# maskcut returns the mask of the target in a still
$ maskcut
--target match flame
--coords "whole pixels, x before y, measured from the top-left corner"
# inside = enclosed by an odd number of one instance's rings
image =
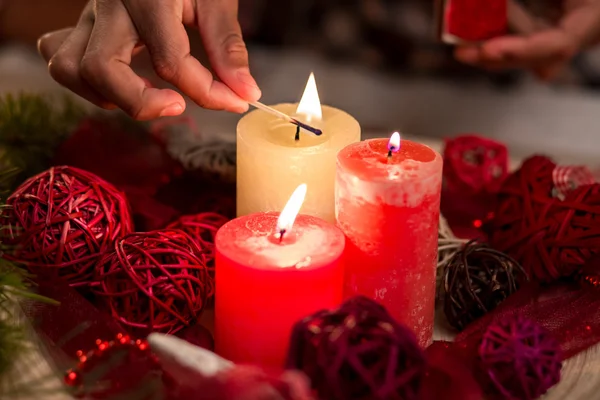
[[[310,123],[312,121],[322,121],[322,111],[314,74],[311,72],[301,99],[296,112],[298,114],[304,115],[306,118],[306,122]]]
[[[399,132],[394,132],[391,137],[388,143],[388,150],[393,153],[399,152],[401,144],[401,140]]]
[[[279,216],[277,223],[277,235],[280,236],[291,231],[296,218],[303,204],[307,190],[307,184],[301,184],[293,193]]]

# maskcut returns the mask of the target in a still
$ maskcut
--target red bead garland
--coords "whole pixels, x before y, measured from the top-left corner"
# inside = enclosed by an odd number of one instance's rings
[[[83,375],[90,370],[91,365],[107,352],[116,348],[123,349],[130,349],[130,351],[137,351],[143,353],[148,352],[149,346],[146,340],[136,339],[132,339],[128,334],[118,333],[113,340],[108,341],[100,339],[95,340],[95,348],[86,352],[79,350],[75,354],[78,360],[77,366],[68,370],[64,376],[64,383],[68,386],[76,388],[80,387],[83,383]],[[154,365],[158,361],[151,355],[149,355]]]

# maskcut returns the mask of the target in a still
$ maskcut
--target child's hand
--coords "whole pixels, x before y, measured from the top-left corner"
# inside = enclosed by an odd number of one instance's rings
[[[549,80],[555,78],[574,56],[586,47],[595,44],[600,38],[600,0],[564,0],[564,13],[557,26],[545,29],[529,35],[517,36],[505,36],[492,39],[478,46],[468,46],[458,47],[455,52],[456,59],[464,63],[490,69],[526,69],[530,70],[543,80]]]
[[[203,108],[243,112],[248,108],[247,101],[257,100],[261,93],[248,69],[248,56],[237,18],[238,0],[90,0],[76,27],[46,34],[39,41],[39,51],[49,63],[49,72],[56,81],[95,104],[107,109],[119,107],[136,119],[144,120],[165,116],[181,115],[186,106],[182,96],[174,90],[152,88],[130,68],[131,56],[143,46],[147,47],[157,74],[187,95]],[[215,80],[209,70],[190,54],[190,44],[184,25],[192,25],[198,28],[213,69],[222,82]]]

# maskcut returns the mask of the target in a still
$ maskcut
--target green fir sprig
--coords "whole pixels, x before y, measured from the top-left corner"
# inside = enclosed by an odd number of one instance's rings
[[[0,166],[1,171],[16,168],[19,172],[3,183],[0,189],[12,190],[25,179],[43,171],[48,168],[57,148],[71,133],[85,115],[85,111],[74,103],[69,97],[58,98],[36,94],[29,94],[24,93],[17,95],[8,94],[0,98],[0,154],[3,162]]]
[[[41,296],[35,293],[34,286],[30,275],[23,269],[4,258],[0,258],[0,398],[6,398],[9,394],[13,397],[25,390],[29,393],[36,390],[36,382],[29,382],[18,390],[14,387],[6,388],[1,383],[6,381],[5,377],[12,372],[15,366],[32,348],[31,342],[27,335],[26,328],[23,324],[19,315],[19,301],[26,299],[55,303],[54,301]],[[9,190],[10,182],[13,182],[19,171],[13,167],[0,169],[0,214],[6,206],[1,200],[7,197]],[[3,153],[0,157],[0,165],[5,165],[7,155]],[[0,256],[8,249],[0,242]],[[5,228],[0,223],[0,231]],[[43,382],[39,382],[41,388]]]

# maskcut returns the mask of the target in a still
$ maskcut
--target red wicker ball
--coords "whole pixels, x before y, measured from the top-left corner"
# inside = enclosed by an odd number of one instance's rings
[[[418,398],[426,363],[424,355],[412,331],[396,322],[381,305],[365,297],[356,297],[349,300],[336,310],[318,312],[296,324],[293,329],[286,368],[303,371],[311,380],[312,385],[322,399],[341,400],[367,399],[372,400],[413,400]]]
[[[484,379],[485,383],[491,386],[502,398],[511,399],[533,400],[541,396],[550,388],[560,381],[562,362],[562,355],[559,344],[544,328],[518,315],[505,318],[489,326],[484,334],[479,349],[479,357],[481,365],[481,372],[487,375]]]
[[[206,212],[193,215],[186,215],[181,217],[169,225],[166,229],[178,229],[184,231],[194,239],[205,256],[207,264],[212,271],[214,268],[214,241],[216,233],[221,226],[228,222],[228,218],[216,213],[210,212]]]
[[[7,199],[7,207],[3,213],[3,223],[9,227],[4,233],[3,241],[7,244],[12,245],[14,250],[5,256],[10,259],[22,263],[41,279],[63,279],[73,286],[84,286],[88,284],[93,275],[93,269],[102,253],[111,248],[115,240],[131,232],[133,225],[127,201],[124,195],[112,185],[92,173],[68,166],[54,167],[27,180]]]
[[[500,201],[494,217],[487,226],[490,244],[496,249],[509,254],[524,267],[531,278],[544,282],[551,282],[563,277],[568,277],[579,271],[589,258],[600,251],[600,184],[583,185],[567,193],[562,197],[557,195],[557,189],[553,180],[554,162],[544,157],[537,156],[527,160],[520,169],[506,180],[500,192]]]
[[[104,255],[96,267],[95,280],[92,286],[94,293],[104,300],[105,304],[115,318],[134,332],[141,334],[153,332],[175,333],[184,328],[195,324],[202,313],[209,297],[213,294],[214,283],[208,272],[205,259],[197,245],[186,233],[178,230],[161,230],[144,233],[132,233],[116,242],[113,251]]]

